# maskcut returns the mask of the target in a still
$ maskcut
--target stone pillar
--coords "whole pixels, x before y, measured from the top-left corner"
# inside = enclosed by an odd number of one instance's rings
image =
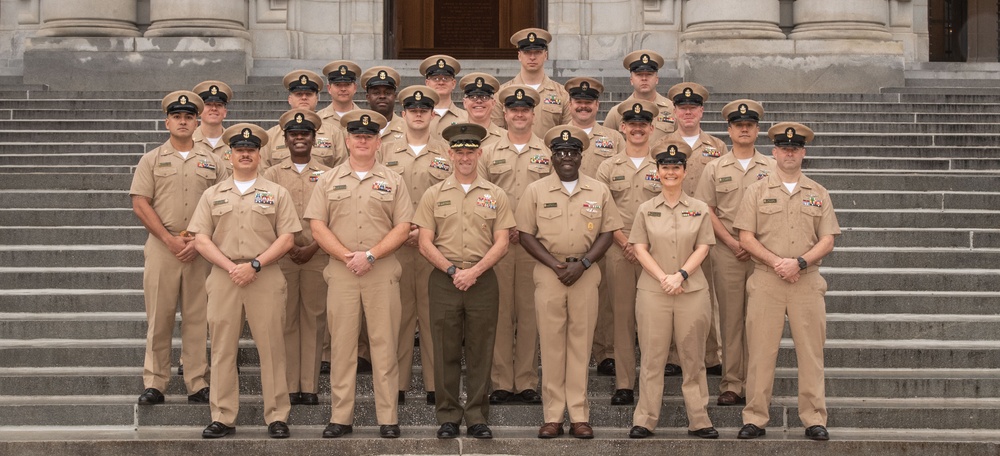
[[[230,37],[250,39],[246,22],[248,14],[246,1],[240,0],[150,0],[150,25],[145,34],[146,37]]]
[[[136,0],[40,0],[39,9],[41,24],[36,36],[43,37],[136,37],[140,35],[136,26]]]
[[[906,62],[927,62],[929,58],[928,31],[927,23],[928,9],[927,0],[891,0],[889,4],[889,29],[893,39],[903,44]]]
[[[293,58],[320,60],[326,61],[341,58],[359,61],[380,60],[384,58],[383,46],[384,26],[383,28],[384,0],[288,0],[287,22],[291,41],[290,45]]]
[[[684,31],[681,37],[684,40],[726,39],[784,39],[785,35],[779,27],[780,19],[780,0],[684,0]]]
[[[834,2],[825,0],[795,0],[793,10],[793,20],[795,24],[789,38],[799,40],[832,39],[868,40],[887,41],[893,39],[888,27],[889,19],[889,0],[839,0]]]

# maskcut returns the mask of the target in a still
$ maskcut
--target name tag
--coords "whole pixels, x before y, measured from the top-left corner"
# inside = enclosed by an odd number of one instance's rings
[[[346,184],[342,184],[340,185],[336,185],[333,190],[345,190],[347,189],[347,185]]]
[[[544,203],[544,208],[553,208],[557,207],[557,203],[553,202],[551,203]]]
[[[727,176],[725,177],[721,177],[719,180],[720,183],[728,182],[732,181],[732,177],[731,176]]]
[[[384,165],[389,166],[396,166],[398,165],[398,161],[390,161],[392,162],[388,162]]]
[[[657,212],[649,211],[651,212],[647,212],[647,216],[654,217],[661,217],[661,212]]]
[[[451,201],[449,200],[447,201],[439,201],[437,204],[438,207],[446,206],[450,206],[451,205]]]
[[[161,162],[157,165],[160,167],[168,167],[172,166],[172,163],[170,162]]]
[[[621,181],[625,180],[625,176],[623,175],[621,176],[614,176],[612,179],[612,181]]]
[[[497,159],[499,160],[494,160],[493,163],[495,165],[501,164],[505,164],[506,162],[506,160],[504,159]]]
[[[763,202],[765,204],[775,204],[777,203],[777,199],[764,199]]]
[[[213,205],[220,205],[225,204],[229,201],[226,199],[223,199],[219,200],[215,200],[213,203]]]

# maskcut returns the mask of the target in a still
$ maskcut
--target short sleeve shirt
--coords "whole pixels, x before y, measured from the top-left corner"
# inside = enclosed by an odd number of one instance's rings
[[[308,221],[303,218],[306,205],[309,201],[314,190],[323,174],[332,169],[320,163],[313,157],[300,173],[290,158],[264,171],[263,177],[278,184],[287,190],[302,225],[302,230],[295,238],[296,245],[305,246],[313,242],[312,232]],[[324,253],[321,248],[317,253]]]
[[[432,136],[440,139],[443,131],[446,127],[459,123],[464,123],[468,122],[468,116],[467,112],[452,103],[443,116],[439,116],[435,113],[432,119],[431,128]]]
[[[265,251],[279,236],[289,233],[297,233],[301,231],[301,225],[293,203],[286,189],[277,184],[258,175],[253,185],[245,194],[241,194],[231,178],[208,189],[201,197],[189,230],[197,234],[211,235],[212,240],[227,257],[234,261],[251,260]]]
[[[378,162],[361,180],[351,168],[349,163],[345,163],[322,175],[304,214],[305,219],[323,221],[344,246],[352,251],[366,251],[378,243],[398,224],[412,222],[413,206],[405,184],[399,175]]]
[[[405,129],[406,125],[404,120],[398,115],[393,115],[392,119],[390,119],[387,126],[381,132],[380,137],[383,142],[390,142],[399,140],[405,137]]]
[[[214,147],[204,134],[200,125],[195,131],[191,139],[197,144],[199,143],[208,149],[219,158],[222,166],[227,172],[227,176],[232,173],[232,165],[230,161],[231,150],[228,144],[221,139],[221,137]]]
[[[758,181],[767,178],[774,170],[776,165],[774,159],[763,155],[755,150],[745,171],[742,166],[733,154],[729,153],[706,165],[693,196],[709,205],[716,208],[716,214],[729,233],[734,237],[739,235],[733,227],[734,221],[746,188]]]
[[[334,126],[338,127],[339,129],[343,130],[340,124],[341,117],[333,107],[331,104],[316,112],[320,116],[324,123],[332,122]],[[348,112],[352,110],[361,109],[356,103],[352,103],[352,108],[346,112]]]
[[[192,216],[204,191],[224,179],[227,173],[221,160],[203,144],[198,142],[185,160],[168,142],[143,155],[137,166],[130,189],[130,196],[141,196],[151,199],[152,207],[159,217],[167,231],[175,235],[188,228]]]
[[[551,154],[540,138],[533,135],[522,151],[518,152],[516,148],[506,136],[492,146],[485,148],[478,162],[479,174],[505,191],[516,209],[521,196],[529,184],[552,173]]]
[[[497,186],[479,177],[472,183],[468,193],[452,176],[442,182],[431,187],[423,195],[418,205],[413,223],[423,228],[431,230],[435,233],[434,244],[448,260],[454,263],[463,262],[479,262],[494,244],[494,232],[511,229],[515,225],[512,209],[506,194]]]
[[[701,178],[704,169],[707,164],[714,161],[728,152],[726,144],[720,139],[702,131],[692,148],[692,156],[687,158],[685,178],[682,188],[689,195],[693,195]],[[669,140],[683,141],[680,131],[676,131],[652,145],[651,150],[655,152],[665,150],[663,143]]]
[[[602,162],[598,169],[597,180],[608,186],[623,218],[623,234],[628,235],[631,229],[634,215],[640,204],[660,194],[662,186],[660,182],[656,164],[652,157],[646,156],[637,168],[631,157],[621,153]]]
[[[348,154],[346,147],[344,132],[340,125],[329,119],[324,121],[320,128],[316,133],[315,141],[311,153],[314,159],[324,165],[332,168],[346,161]],[[261,148],[262,168],[274,166],[288,158],[290,154],[284,140],[284,132],[278,124],[267,131],[269,138],[268,144]]]
[[[578,183],[571,195],[557,176],[553,174],[528,186],[521,203],[515,210],[515,220],[518,230],[535,236],[546,249],[560,260],[559,255],[581,255],[587,252],[601,233],[614,231],[622,228],[622,221],[616,206],[607,187],[594,179],[580,174]]]
[[[404,137],[402,139],[383,145],[379,152],[380,157],[378,161],[401,176],[413,201],[415,210],[420,198],[428,188],[451,176],[453,170],[451,161],[448,155],[449,145],[442,140],[432,138],[419,154],[416,156]]]
[[[672,209],[661,194],[639,205],[629,240],[630,244],[647,244],[651,258],[667,273],[679,270],[699,245],[715,245],[715,239],[707,204],[684,194]],[[709,285],[701,266],[694,271],[687,271],[689,276],[684,285],[685,293],[701,290]],[[637,283],[637,287],[644,290],[658,292],[662,291],[659,280],[644,270]]]
[[[752,232],[763,246],[776,255],[783,258],[796,258],[810,250],[821,237],[828,235],[839,235],[841,232],[828,191],[818,183],[801,174],[793,192],[789,193],[777,173],[773,173],[768,177],[753,184],[747,189],[733,225],[734,229]]]
[[[617,131],[595,124],[589,135],[591,143],[589,148],[584,150],[579,172],[588,176],[596,178],[598,168],[603,161],[619,153],[625,153],[625,141],[621,134]]]

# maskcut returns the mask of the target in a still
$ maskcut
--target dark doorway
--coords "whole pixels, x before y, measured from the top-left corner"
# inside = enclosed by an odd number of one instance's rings
[[[385,0],[385,57],[392,59],[422,59],[435,54],[447,54],[459,59],[501,59],[516,58],[516,49],[509,42],[509,37],[516,31],[530,27],[543,27],[547,22],[547,2],[543,0]]]
[[[968,30],[967,25],[968,0],[930,0],[929,4],[928,19],[929,43],[929,56],[931,61],[960,62],[966,61],[967,57]]]

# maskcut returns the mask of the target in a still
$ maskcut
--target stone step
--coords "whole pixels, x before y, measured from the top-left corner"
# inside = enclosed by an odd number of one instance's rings
[[[836,213],[841,227],[865,227],[869,228],[880,227],[957,228],[980,228],[995,227],[997,218],[1000,214],[995,211],[977,210],[933,210],[911,209],[883,210],[873,209],[837,209]]]
[[[142,245],[146,241],[148,234],[144,227],[137,223],[133,226],[75,226],[71,227],[53,226],[48,227],[30,226],[20,226],[0,227],[0,238],[10,245],[62,245],[66,244],[75,246],[84,245],[117,245],[121,244],[134,245]]]
[[[995,192],[919,192],[901,191],[897,192],[883,191],[853,190],[830,190],[830,196],[837,208],[874,209],[880,208],[907,209],[990,209],[997,207],[995,203],[1000,194]]]
[[[109,173],[105,171],[86,172],[81,168],[75,172],[54,174],[35,171],[27,172],[25,170],[0,172],[0,178],[4,183],[4,189],[41,189],[106,190],[121,190],[129,188],[133,177],[131,172]]]
[[[127,190],[100,190],[96,191],[84,190],[0,190],[0,198],[7,201],[6,206],[13,208],[60,208],[64,207],[81,208],[94,208],[131,207],[131,199]]]
[[[84,154],[89,155],[112,154],[142,154],[160,145],[163,141],[154,145],[145,142],[135,143],[124,143],[108,141],[104,143],[82,143],[70,142],[64,143],[44,142],[22,143],[0,142],[0,154],[10,155],[17,154],[39,155]]]
[[[1000,291],[1000,269],[918,268],[881,268],[829,267],[823,266],[820,270],[830,289],[859,290],[884,290],[888,289],[934,291]]]
[[[937,249],[938,248],[995,248],[1000,247],[1000,234],[997,230],[983,229],[929,228],[849,228],[836,241],[837,247],[856,247],[867,248],[873,246],[879,246],[893,248],[904,247]]]
[[[0,174],[15,173],[40,173],[49,174],[55,177],[61,174],[92,173],[96,174],[101,173],[130,174],[134,172],[134,166],[130,165],[99,165],[79,164],[63,163],[56,165],[0,165]]]
[[[55,122],[50,119],[32,120],[0,120],[0,130],[43,130],[50,129],[55,130],[59,129],[70,130],[135,130],[140,131],[151,130],[167,132],[161,117],[152,117],[150,121],[142,118],[119,118],[99,120],[82,120],[78,118],[65,118]]]
[[[114,266],[116,267],[92,267],[88,268],[70,267],[0,267],[0,285],[4,287],[27,289],[36,288],[44,289],[57,284],[64,287],[86,289],[142,289],[142,266],[134,267]]]
[[[1000,250],[996,249],[971,250],[965,249],[933,249],[925,247],[907,248],[903,249],[869,246],[863,247],[838,247],[827,257],[823,261],[823,266],[832,267],[874,268],[890,268],[902,265],[912,268],[968,268],[985,269],[994,268],[1000,265]]]
[[[0,247],[0,263],[8,267],[38,267],[55,266],[84,268],[97,267],[114,267],[118,266],[143,267],[143,245],[33,245],[27,246],[9,245]]]
[[[115,154],[111,153],[95,154],[66,153],[62,154],[0,154],[0,167],[20,167],[40,169],[47,167],[57,167],[62,168],[80,166],[86,166],[90,168],[101,167],[108,167],[112,169],[125,169],[136,165],[142,157],[141,153],[131,153]],[[927,163],[928,168],[947,169],[948,161],[929,159],[934,163]]]
[[[48,289],[0,289],[0,307],[10,312],[36,312],[40,313],[53,312],[145,312],[142,289],[118,289],[114,290],[96,289],[80,289],[50,288]]]
[[[133,214],[132,209],[128,208],[59,208],[55,210],[51,208],[43,209],[10,209],[4,208],[0,209],[0,226],[88,226],[99,225],[122,226],[135,225],[139,224],[137,217]]]

